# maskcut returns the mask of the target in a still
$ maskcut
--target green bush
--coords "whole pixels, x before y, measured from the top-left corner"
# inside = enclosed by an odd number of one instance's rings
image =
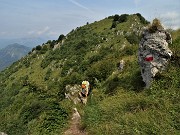
[[[139,18],[141,23],[144,24],[149,24],[151,22],[148,22],[140,13],[138,13],[134,15],[137,15]]]
[[[32,59],[24,58],[23,63],[26,68],[28,68],[30,65],[30,60]]]
[[[49,43],[50,44],[50,48],[54,48],[55,44],[57,44],[56,40],[54,40]]]
[[[132,46],[125,46],[125,49],[124,47],[122,54],[121,52],[121,56],[128,56],[133,55],[137,53],[137,49],[136,51],[137,47],[138,46],[132,45],[134,46],[130,45]]]
[[[57,41],[59,42],[63,40],[65,37],[63,34],[61,34],[58,39]]]
[[[92,56],[88,59],[90,65],[91,64],[95,62],[100,61],[102,58],[102,56],[98,54],[96,54]]]
[[[6,124],[6,125],[5,129],[3,131],[5,132],[9,135],[22,135],[27,134],[27,125],[24,125],[21,120],[17,119],[14,120],[14,119],[10,121]]]
[[[51,42],[53,41],[49,40],[45,43],[47,44],[51,44]]]
[[[29,82],[28,86],[29,88],[29,93],[32,93],[30,92],[34,93],[38,91],[38,86],[33,82]]]
[[[105,60],[94,64],[90,67],[89,67],[85,73],[85,77],[86,76],[89,78],[95,78],[101,81],[106,80],[109,75],[112,74],[113,70],[116,68],[115,63],[113,60],[109,59],[110,60]],[[94,81],[92,82],[93,84],[91,85],[94,85]]]
[[[123,14],[119,16],[118,22],[121,23],[126,22],[127,21],[127,17],[130,15],[127,14]]]
[[[120,16],[116,14],[115,16],[114,14],[114,20],[112,21],[118,21],[119,17]]]
[[[122,23],[127,21],[127,17],[130,15],[126,14],[121,14],[123,15],[118,16],[120,15],[115,15],[111,26],[111,30],[112,28],[116,28],[116,27],[118,23]]]
[[[140,41],[139,36],[138,36],[134,33],[131,34],[127,36],[126,37],[127,41],[131,44],[139,44]]]
[[[19,119],[22,119],[23,123],[26,124],[32,120],[39,117],[42,112],[47,108],[47,105],[45,103],[38,101],[34,101],[29,105],[24,105],[21,110],[20,117]]]
[[[111,26],[111,30],[113,28],[116,28],[117,24],[117,22],[113,22]]]
[[[106,89],[105,94],[110,94],[111,95],[115,94],[116,90],[119,85],[120,80],[119,79],[117,76],[112,79],[107,81],[106,84]]]
[[[25,77],[20,77],[21,82],[22,86],[28,86],[29,84],[29,76],[27,75],[23,76]]]
[[[41,47],[43,46],[39,45],[37,47],[36,45],[36,50],[39,51],[43,48]]]
[[[43,45],[41,51],[40,52],[41,54],[45,54],[48,50],[48,46],[47,45]]]
[[[172,58],[171,60],[174,65],[178,67],[180,67],[180,51],[179,47],[180,41],[180,37],[178,37],[174,40],[173,41],[173,42],[171,46],[172,50],[173,53]]]
[[[77,69],[79,74],[84,74],[84,73],[90,66],[90,62],[87,60],[83,60],[80,65],[79,65]]]
[[[44,78],[45,81],[49,80],[50,76],[51,76],[52,70],[49,68],[46,73],[45,77]]]
[[[69,82],[69,84],[80,84],[80,83],[82,80],[82,75],[76,72],[73,72],[72,74],[66,77],[67,82]]]
[[[82,53],[86,50],[84,49],[87,49],[87,41],[85,40],[80,41],[79,43],[75,44],[75,50],[76,50],[81,53]]]
[[[60,106],[58,103],[55,102],[53,103],[54,102],[50,103],[48,109],[45,113],[45,116],[41,118],[43,119],[42,124],[40,128],[41,128],[41,134],[48,135],[56,132],[63,128],[67,122],[68,115],[66,111],[61,107]]]
[[[54,59],[52,55],[50,53],[46,58],[42,60],[41,65],[41,66],[43,69],[47,67]]]

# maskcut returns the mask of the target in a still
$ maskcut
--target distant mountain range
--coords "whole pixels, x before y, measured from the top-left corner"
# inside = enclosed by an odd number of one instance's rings
[[[1,49],[7,46],[7,45],[16,43],[27,46],[28,47],[32,48],[38,45],[40,45],[45,42],[48,42],[46,41],[50,39],[46,38],[37,37],[35,38],[18,38],[12,39],[4,38],[0,38],[0,49]]]
[[[13,44],[11,44],[2,49],[0,49],[0,70],[2,70],[13,63],[14,62],[18,60],[22,57],[26,55],[31,49],[30,47],[26,47],[26,46],[15,43]]]

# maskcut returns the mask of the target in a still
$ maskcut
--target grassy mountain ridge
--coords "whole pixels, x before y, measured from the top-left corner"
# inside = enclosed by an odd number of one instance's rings
[[[175,55],[172,62],[168,68],[168,72],[160,75],[156,82],[154,82],[152,88],[147,90],[142,89],[144,85],[140,75],[140,71],[137,62],[137,54],[138,42],[140,38],[141,30],[149,23],[142,18],[138,13],[133,15],[117,15],[106,18],[96,22],[79,27],[72,31],[67,35],[55,41],[49,41],[41,46],[37,46],[25,57],[15,63],[8,68],[0,73],[0,95],[1,99],[0,104],[0,130],[9,134],[7,135],[44,134],[52,135],[61,134],[68,125],[67,121],[70,117],[70,107],[73,107],[64,97],[65,86],[69,84],[80,84],[83,79],[88,77],[90,82],[93,87],[93,96],[89,98],[87,107],[77,106],[82,114],[83,122],[81,126],[91,134],[148,134],[179,133],[178,109],[179,93],[179,83],[180,81],[178,73],[179,67],[178,61],[179,55],[179,41],[178,31],[173,32],[173,43],[170,47]],[[122,58],[126,63],[125,69],[121,72],[118,72],[117,65]],[[56,45],[58,49],[53,49]]]

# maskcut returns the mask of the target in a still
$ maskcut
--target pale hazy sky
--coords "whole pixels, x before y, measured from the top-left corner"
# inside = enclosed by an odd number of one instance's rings
[[[171,28],[175,29],[180,28],[180,0],[0,0],[0,38],[4,38],[7,37],[11,38],[34,37],[50,37],[56,40],[61,33],[65,35],[77,27],[84,25],[88,22],[91,23],[95,21],[98,21],[112,15],[119,14],[130,14],[139,13],[143,15],[148,21],[152,21],[153,18],[159,18],[165,26]]]

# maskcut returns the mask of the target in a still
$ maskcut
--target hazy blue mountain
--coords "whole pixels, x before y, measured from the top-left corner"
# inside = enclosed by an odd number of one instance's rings
[[[1,49],[7,46],[7,45],[16,43],[27,46],[28,47],[32,48],[45,42],[50,39],[48,38],[34,37],[30,37],[32,38],[17,38],[13,39],[5,38],[0,38],[0,49]]]
[[[15,43],[13,44],[11,44],[2,49],[0,49],[0,70],[1,70],[12,64],[14,62],[18,60],[22,57],[26,55],[31,49],[30,47],[26,47],[26,46]]]

